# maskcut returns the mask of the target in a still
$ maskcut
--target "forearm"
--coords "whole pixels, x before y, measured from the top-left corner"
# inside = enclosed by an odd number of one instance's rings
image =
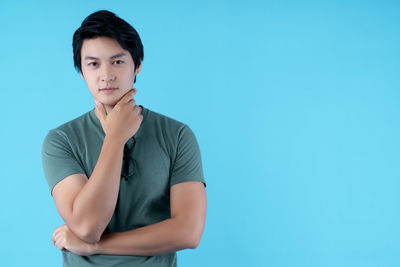
[[[131,231],[115,233],[105,234],[101,237],[100,241],[92,246],[92,254],[107,254],[130,255],[136,255],[149,256],[169,253],[188,248],[195,248],[200,240],[196,240],[196,234],[187,222],[180,220],[177,218],[171,218],[158,223],[139,228]]]
[[[76,233],[81,238],[88,242],[94,243],[98,240],[111,219],[113,213],[117,202],[120,183],[120,178],[123,154],[123,145],[110,139],[106,136],[104,140],[98,160],[92,174],[73,202],[72,213],[73,220],[69,225],[72,231]]]
[[[84,242],[69,231],[69,228],[62,226],[56,229],[53,235],[53,241],[58,248],[67,250],[80,255],[105,254],[126,255],[150,256],[169,253],[188,248],[196,248],[200,242],[205,223],[206,211],[206,196],[203,184],[199,182],[187,182],[174,185],[171,188],[171,218],[157,223],[136,229],[124,232],[112,233],[103,235],[98,242],[91,244]]]

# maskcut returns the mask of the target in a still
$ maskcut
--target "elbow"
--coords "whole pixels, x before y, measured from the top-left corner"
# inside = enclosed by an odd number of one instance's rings
[[[200,243],[203,230],[201,229],[197,229],[191,228],[186,231],[184,239],[185,241],[185,247],[189,249],[196,249],[199,245]]]
[[[86,242],[91,244],[95,244],[95,243],[99,242],[99,241],[101,237],[100,235],[94,233],[90,233],[90,232],[82,236],[82,240]]]
[[[77,235],[77,237],[81,239],[81,240],[91,244],[95,244],[96,243],[100,240],[102,234],[97,231],[95,231],[91,228],[87,227],[80,227],[75,234]]]
[[[187,246],[187,248],[191,249],[195,249],[199,246],[200,242],[200,238],[192,238],[192,239],[188,241]]]

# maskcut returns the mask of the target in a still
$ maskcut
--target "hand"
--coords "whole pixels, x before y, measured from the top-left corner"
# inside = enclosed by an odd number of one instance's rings
[[[78,238],[68,227],[66,224],[55,229],[55,230],[52,236],[52,241],[55,246],[62,251],[72,252],[73,253],[84,256],[94,254],[94,249],[95,245],[93,244],[87,243]]]
[[[136,133],[140,126],[143,119],[142,113],[142,109],[138,106],[136,106],[136,103],[133,97],[136,93],[136,89],[132,89],[125,94],[118,102],[111,111],[107,114],[105,109],[102,103],[99,103],[96,107],[96,111],[106,136],[110,137],[114,140],[120,141],[124,144]]]

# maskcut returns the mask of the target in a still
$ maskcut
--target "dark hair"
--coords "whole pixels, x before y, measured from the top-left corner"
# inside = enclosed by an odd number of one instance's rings
[[[106,10],[101,10],[91,14],[85,18],[80,27],[75,32],[73,36],[73,52],[74,66],[76,70],[82,73],[81,62],[81,50],[84,39],[90,39],[98,37],[109,37],[115,39],[120,45],[124,49],[129,51],[135,64],[135,71],[143,59],[143,46],[140,38],[136,30],[124,20],[115,15],[114,13]],[[136,76],[134,81],[136,83]]]

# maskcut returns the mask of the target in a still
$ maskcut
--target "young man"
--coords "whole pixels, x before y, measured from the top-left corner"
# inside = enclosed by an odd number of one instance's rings
[[[87,84],[96,104],[95,108],[77,118],[49,131],[43,143],[42,158],[44,172],[58,211],[66,224],[55,229],[52,238],[53,244],[63,253],[63,266],[177,266],[176,251],[188,248],[196,248],[200,242],[206,218],[206,196],[200,151],[194,134],[187,125],[136,104],[134,97],[137,89],[131,89],[141,68],[143,57],[143,47],[139,36],[134,28],[111,12],[103,10],[89,15],[75,32],[73,40],[74,64]]]

